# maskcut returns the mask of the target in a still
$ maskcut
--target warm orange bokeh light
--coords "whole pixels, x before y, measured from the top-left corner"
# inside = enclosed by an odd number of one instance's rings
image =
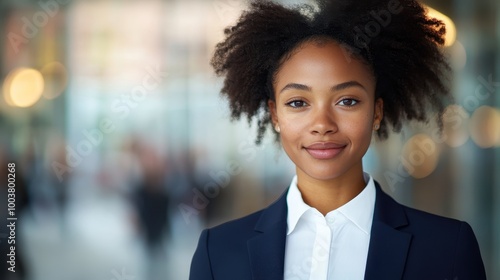
[[[44,86],[44,82],[42,74],[37,70],[29,68],[19,68],[10,72],[4,82],[3,91],[4,97],[8,105],[20,107],[29,107],[35,104],[40,98],[43,92]]]
[[[478,146],[482,148],[490,148],[496,146],[500,141],[500,112],[496,109],[492,107],[488,106],[481,106],[474,112],[471,119],[470,126],[471,137]]]
[[[440,152],[439,148],[432,138],[425,134],[417,134],[407,141],[403,148],[402,161],[405,168],[412,177],[417,178],[423,178],[429,176],[436,168],[439,158]]]
[[[443,114],[443,135],[446,143],[451,147],[457,147],[461,146],[465,144],[469,138],[469,134],[468,127],[470,116],[463,107],[459,105],[454,104],[448,106],[445,110]]]
[[[44,66],[40,71],[43,76],[45,84],[43,95],[46,99],[53,99],[61,95],[67,86],[68,80],[68,74],[66,69],[62,63],[58,62],[51,62]]]
[[[428,6],[426,6],[427,10],[427,15],[432,18],[435,18],[440,20],[444,23],[446,28],[445,41],[444,46],[447,47],[452,46],[456,40],[457,32],[456,27],[454,23],[449,17],[434,9]]]

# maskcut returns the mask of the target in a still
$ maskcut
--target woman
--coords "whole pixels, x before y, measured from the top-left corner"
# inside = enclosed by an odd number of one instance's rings
[[[272,205],[256,213],[203,231],[192,262],[190,280],[211,279],[385,279],[485,279],[485,272],[475,235],[467,223],[433,215],[400,205],[382,191],[378,183],[368,174],[363,172],[362,158],[368,149],[373,132],[381,139],[387,138],[389,126],[398,133],[405,121],[427,121],[427,109],[431,108],[441,114],[448,95],[444,81],[449,68],[439,48],[444,42],[444,26],[439,20],[427,18],[421,5],[414,1],[317,1],[317,9],[307,6],[288,8],[265,1],[253,2],[236,25],[225,30],[226,39],[217,45],[212,62],[217,74],[226,76],[222,93],[228,98],[233,118],[258,118],[258,143],[269,126],[273,127],[283,148],[296,167],[296,174],[288,190]]]

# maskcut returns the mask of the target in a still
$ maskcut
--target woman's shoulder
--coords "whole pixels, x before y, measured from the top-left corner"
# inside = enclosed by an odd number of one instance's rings
[[[425,244],[431,244],[440,245],[447,244],[451,246],[460,240],[467,240],[476,243],[476,239],[471,227],[467,222],[452,218],[409,207],[400,203],[384,192],[379,189],[378,195],[378,213],[376,209],[374,221],[378,219],[385,223],[394,227],[400,231],[410,233],[413,237],[415,242],[419,243],[421,241]]]
[[[453,218],[443,216],[414,208],[402,205],[405,210],[406,215],[410,222],[410,225],[415,223],[415,226],[424,226],[439,229],[444,229],[446,228],[455,229],[460,227],[467,223],[463,221]]]
[[[247,241],[257,235],[259,233],[254,229],[259,220],[264,210],[260,210],[240,218],[228,221],[218,225],[204,229],[200,238],[205,239],[206,245],[212,251],[217,251],[219,255],[233,255],[246,251]]]
[[[456,245],[460,242],[468,241],[478,244],[472,228],[468,223],[464,221],[435,214],[409,207],[403,205],[409,222],[407,226],[403,231],[411,232],[413,236],[423,241],[427,241],[428,242],[432,240],[438,241],[444,243],[450,243],[450,245]]]
[[[383,216],[382,220],[392,225],[392,221],[397,220],[399,221],[393,225],[400,227],[402,229],[407,228],[408,231],[423,232],[435,231],[438,230],[442,232],[457,231],[463,226],[470,227],[467,222],[422,210],[407,206],[399,202],[384,191],[376,181],[377,190],[376,215]]]
[[[418,264],[417,266],[412,266],[412,269],[426,263],[431,267],[435,264],[439,264],[440,267],[452,267],[451,272],[461,279],[486,279],[485,273],[478,242],[472,228],[467,222],[426,212],[405,206],[404,207],[408,221],[408,225],[400,230],[411,234],[411,247],[408,258]],[[413,274],[417,275],[419,271],[408,270],[409,275]]]
[[[258,233],[277,226],[285,232],[286,226],[286,217],[287,213],[286,196],[287,190],[280,197],[267,207],[242,217],[221,224],[207,229],[207,231],[212,238],[223,240],[233,239],[246,240],[251,237],[257,235]]]
[[[215,226],[208,228],[211,234],[217,234],[232,233],[236,231],[240,232],[242,231],[253,230],[262,213],[265,210],[263,209],[257,211],[239,218],[227,221]]]

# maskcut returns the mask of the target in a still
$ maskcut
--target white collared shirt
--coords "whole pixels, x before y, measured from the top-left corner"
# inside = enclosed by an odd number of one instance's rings
[[[342,206],[328,213],[325,217],[316,209],[311,207],[304,202],[297,186],[297,175],[293,179],[287,195],[288,214],[287,219],[287,231],[284,270],[284,280],[333,280],[364,279],[376,194],[374,182],[370,175],[364,172],[364,178],[367,184],[363,191],[350,201]]]

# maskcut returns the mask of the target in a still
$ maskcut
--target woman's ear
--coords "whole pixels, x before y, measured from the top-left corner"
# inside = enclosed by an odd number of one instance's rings
[[[276,102],[270,99],[268,101],[268,107],[271,115],[271,119],[273,124],[273,126],[277,132],[280,132],[279,124],[277,114]]]
[[[378,130],[380,127],[381,122],[383,118],[383,102],[382,98],[377,98],[375,102],[374,119],[374,130]]]

